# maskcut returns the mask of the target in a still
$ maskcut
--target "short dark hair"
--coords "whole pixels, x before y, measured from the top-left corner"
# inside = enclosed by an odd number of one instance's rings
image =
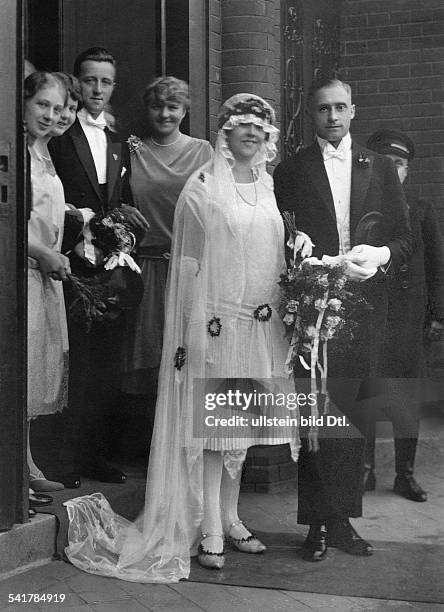
[[[74,76],[68,73],[62,72],[54,72],[53,75],[54,76],[63,82],[69,96],[74,100],[78,102],[82,102],[82,96],[80,86],[78,79]]]
[[[67,97],[67,89],[64,82],[56,73],[52,73],[41,71],[35,71],[26,78],[24,82],[24,99],[27,100],[31,99],[41,89],[55,85],[58,85],[65,94],[65,101]]]
[[[74,62],[74,66],[73,73],[77,78],[80,76],[82,63],[86,61],[107,62],[111,63],[116,69],[116,61],[113,56],[106,48],[100,47],[91,47],[79,54]]]
[[[316,78],[312,83],[308,91],[307,98],[307,102],[308,106],[310,106],[315,95],[318,91],[325,88],[339,86],[343,87],[350,97],[352,96],[351,86],[347,83],[341,80],[334,76],[321,75]]]

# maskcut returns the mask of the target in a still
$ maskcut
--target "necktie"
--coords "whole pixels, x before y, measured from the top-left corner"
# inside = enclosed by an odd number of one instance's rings
[[[326,146],[323,152],[323,157],[324,161],[334,158],[342,160],[346,160],[346,154],[344,150],[340,149],[335,149],[335,148],[331,146]]]
[[[104,130],[107,125],[105,121],[103,119],[99,120],[97,120],[88,115],[86,118],[86,122],[87,124],[102,130]]]

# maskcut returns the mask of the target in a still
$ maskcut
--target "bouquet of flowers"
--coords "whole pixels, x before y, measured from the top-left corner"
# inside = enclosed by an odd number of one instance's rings
[[[94,216],[83,231],[83,244],[84,258],[87,263],[83,274],[71,274],[68,292],[70,297],[68,313],[71,319],[85,325],[87,331],[91,330],[92,322],[116,318],[122,309],[134,307],[140,302],[143,294],[143,286],[140,277],[141,270],[131,255],[136,243],[135,237],[120,210],[114,209],[106,215]],[[97,262],[97,253],[100,253],[101,261]]]
[[[328,412],[329,398],[327,387],[329,343],[333,341],[344,350],[352,340],[356,328],[362,315],[369,305],[360,292],[356,281],[350,280],[346,274],[344,265],[329,266],[315,257],[311,257],[304,260],[295,259],[286,273],[281,275],[280,285],[282,289],[280,311],[290,343],[286,364],[288,374],[292,373],[296,364],[301,363],[304,368],[310,371],[311,381],[311,390],[318,400],[312,411],[313,416],[318,416],[320,395],[323,400],[324,413]],[[294,243],[296,232],[294,216],[286,212],[282,215],[290,235],[290,244]],[[312,450],[317,450],[317,438],[313,427],[309,435]],[[322,382],[319,389],[318,378]]]
[[[91,241],[93,245],[100,249],[103,253],[105,269],[112,269],[118,266],[122,266],[127,265],[133,270],[140,274],[140,269],[130,254],[134,249],[136,243],[136,239],[125,219],[125,217],[119,209],[114,209],[105,216],[98,217],[94,216],[88,225],[93,237]]]

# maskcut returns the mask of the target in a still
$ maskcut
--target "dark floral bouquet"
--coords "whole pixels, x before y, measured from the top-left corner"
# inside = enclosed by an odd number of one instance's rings
[[[326,350],[327,343],[331,340],[341,342],[343,346],[352,341],[354,332],[364,309],[369,306],[358,289],[356,281],[351,281],[346,275],[343,266],[330,267],[315,258],[309,258],[298,263],[281,276],[280,285],[283,289],[281,305],[281,315],[287,330],[287,335],[290,339],[291,350],[287,364],[291,372],[296,362],[301,362],[322,370],[322,355]]]
[[[131,255],[136,243],[135,237],[120,210],[114,209],[106,215],[92,217],[83,233],[83,245],[85,266],[82,274],[70,274],[70,282],[67,288],[69,306],[68,313],[70,318],[85,326],[86,331],[90,331],[93,322],[116,318],[123,309],[131,308],[140,303],[143,293],[143,287],[140,275],[140,269]]]
[[[124,255],[123,260],[128,262],[124,265],[128,265],[136,271],[140,271],[130,255],[134,248],[136,243],[135,237],[122,212],[116,208],[104,216],[96,216],[92,218],[89,224],[89,228],[93,236],[91,241],[93,245],[100,249],[103,255],[106,269],[111,269],[117,265],[123,265],[116,262]]]
[[[323,400],[324,413],[328,412],[329,398],[327,387],[329,342],[334,342],[339,351],[347,349],[353,339],[354,333],[363,315],[370,306],[363,296],[356,281],[350,280],[345,271],[345,265],[329,266],[313,256],[304,260],[295,260],[285,274],[281,275],[280,285],[282,289],[280,313],[286,328],[286,334],[290,342],[286,365],[289,374],[293,372],[296,365],[300,363],[306,369],[310,371],[311,381],[311,392],[315,394],[318,401],[311,414],[318,417],[318,411],[319,395]],[[290,234],[290,243],[295,240],[296,231],[293,215],[284,212],[284,221]],[[312,428],[309,437],[312,450],[317,450],[316,428]],[[322,383],[319,389],[318,377]]]

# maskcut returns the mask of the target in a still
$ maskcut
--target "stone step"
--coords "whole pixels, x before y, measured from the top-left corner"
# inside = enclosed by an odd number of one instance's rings
[[[15,525],[11,530],[0,533],[0,580],[12,574],[23,571],[37,564],[42,564],[51,560],[54,554],[62,555],[67,542],[68,520],[66,509],[63,503],[69,499],[101,491],[107,499],[114,511],[130,520],[134,520],[143,508],[145,487],[145,480],[138,469],[129,468],[125,470],[129,478],[125,484],[119,484],[101,483],[86,479],[82,479],[82,486],[78,489],[67,489],[50,493],[54,501],[52,505],[44,507],[41,512],[24,524]]]
[[[22,571],[30,568],[36,565],[45,563],[51,560],[55,552],[56,520],[55,516],[47,514],[38,514],[25,523],[14,525],[11,530],[0,533],[0,580],[7,577],[18,570]]]

